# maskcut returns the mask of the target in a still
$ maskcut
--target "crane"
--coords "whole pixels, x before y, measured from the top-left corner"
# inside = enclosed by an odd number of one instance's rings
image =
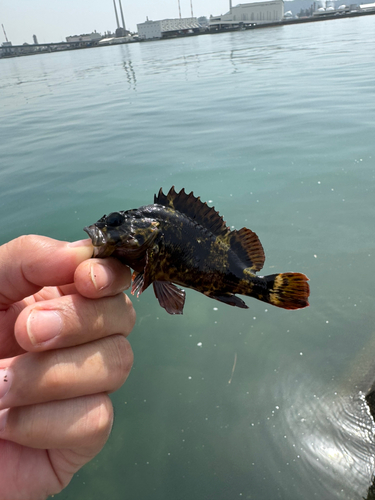
[[[6,41],[7,43],[8,41],[8,40],[5,29],[3,24],[2,23],[2,27]]]

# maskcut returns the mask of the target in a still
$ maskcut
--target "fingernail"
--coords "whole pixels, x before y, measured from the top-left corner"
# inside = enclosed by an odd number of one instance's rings
[[[68,245],[67,246],[72,248],[83,247],[88,247],[93,246],[92,244],[92,240],[89,238],[81,240],[80,240],[73,242],[68,243]]]
[[[92,264],[91,269],[90,275],[95,288],[99,291],[104,289],[110,286],[114,280],[114,276],[112,272],[109,268],[102,266],[104,265]]]
[[[62,319],[59,313],[55,311],[34,309],[30,314],[27,320],[26,327],[27,325],[27,330],[31,343],[35,346],[53,339],[61,333],[63,324]]]
[[[9,412],[9,408],[1,410],[0,411],[0,432],[4,431],[6,424]]]
[[[4,369],[0,369],[0,400],[5,397],[8,392],[9,392],[13,378],[13,371],[8,368],[2,368]]]
[[[91,239],[84,239],[86,240],[81,240],[70,243],[67,244],[67,247],[74,250],[75,255],[77,260],[77,264],[81,263],[82,262],[87,259],[89,259],[93,256],[94,248],[92,244]]]

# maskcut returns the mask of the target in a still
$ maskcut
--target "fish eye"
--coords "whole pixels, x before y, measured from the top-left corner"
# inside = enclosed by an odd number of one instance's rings
[[[121,213],[117,212],[112,212],[114,213],[111,213],[107,216],[106,221],[107,226],[111,226],[113,227],[120,226],[124,221],[124,217]]]

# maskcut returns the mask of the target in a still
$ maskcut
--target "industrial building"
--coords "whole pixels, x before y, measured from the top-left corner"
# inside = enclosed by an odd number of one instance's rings
[[[262,24],[282,21],[284,16],[284,4],[283,0],[274,0],[252,3],[240,4],[233,7],[231,0],[230,1],[229,8],[229,12],[220,16],[210,17],[209,22],[210,28],[222,28],[250,24]]]
[[[121,26],[115,0],[113,0],[113,4],[115,13],[117,27],[114,36],[110,33],[106,34],[108,36],[104,37],[95,31],[89,34],[85,34],[77,35],[66,37],[66,43],[79,43],[84,42],[86,43],[93,42],[93,45],[101,44],[102,45],[108,45],[114,43],[122,43],[127,42],[131,40],[130,32],[126,29],[124,16],[122,6],[121,0],[118,0],[122,24]]]
[[[191,17],[189,18],[169,19],[154,21],[147,21],[137,25],[139,39],[142,40],[157,39],[177,36],[181,34],[186,34],[190,32],[200,32],[200,26],[196,17]]]
[[[98,41],[102,38],[101,34],[94,31],[93,33],[87,34],[75,35],[66,37],[66,41],[67,43],[80,42],[87,42]]]

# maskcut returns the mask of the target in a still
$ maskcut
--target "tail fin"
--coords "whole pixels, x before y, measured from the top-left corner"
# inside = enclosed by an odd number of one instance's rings
[[[308,298],[310,290],[309,291],[308,279],[304,274],[291,272],[265,276],[264,279],[266,282],[269,296],[266,301],[278,307],[286,309],[297,309],[309,306]]]

